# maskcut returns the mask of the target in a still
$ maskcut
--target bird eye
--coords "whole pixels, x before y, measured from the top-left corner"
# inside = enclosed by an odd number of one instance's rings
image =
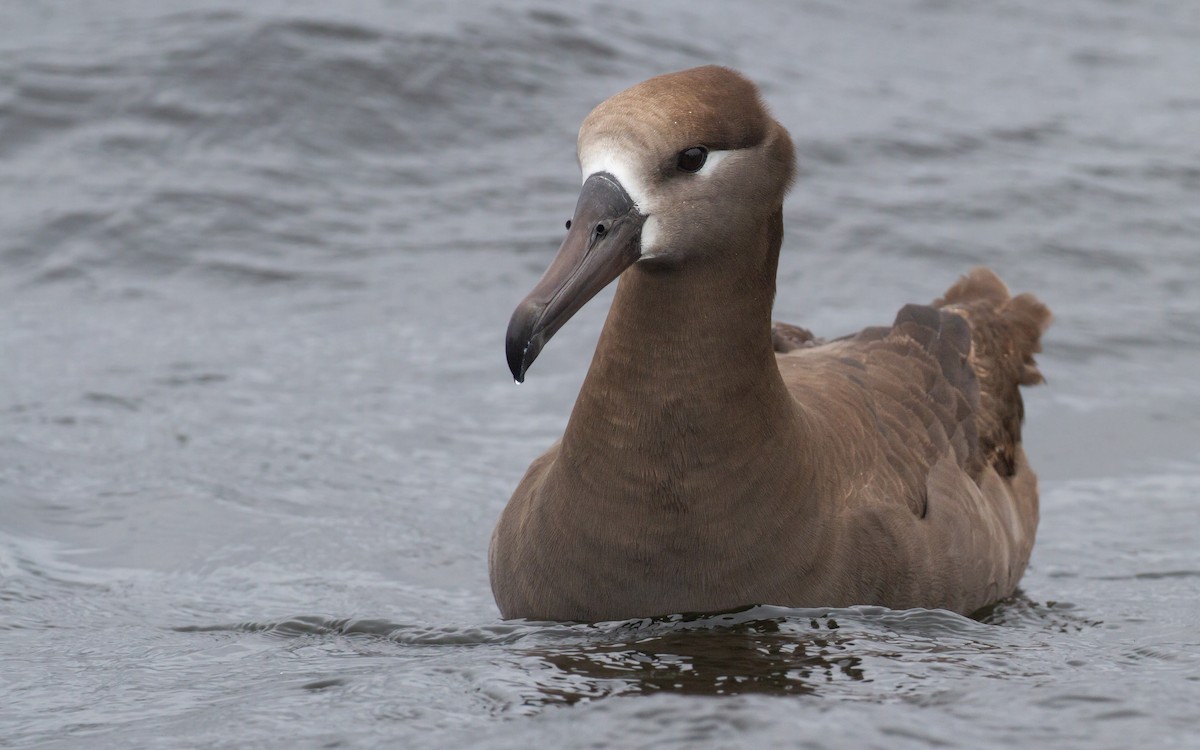
[[[677,166],[682,171],[694,173],[700,170],[705,163],[707,156],[707,149],[701,146],[692,147],[680,152],[678,156]]]
[[[565,224],[566,229],[568,230],[570,229],[572,225],[572,220],[568,219]]]

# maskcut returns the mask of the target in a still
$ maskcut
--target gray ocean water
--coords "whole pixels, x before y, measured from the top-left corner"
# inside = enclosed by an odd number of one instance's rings
[[[125,0],[86,3],[30,0],[0,4],[0,747],[805,747],[1200,747],[1200,4],[1187,0],[764,2],[518,2]],[[492,525],[528,463],[562,432],[611,297],[598,297],[552,341],[521,388],[513,384],[502,355],[506,319],[551,258],[576,199],[575,128],[596,102],[649,75],[711,62],[733,65],[754,78],[797,143],[801,174],[789,201],[776,316],[831,336],[890,321],[903,302],[931,300],[972,264],[991,264],[1016,289],[1037,292],[1057,313],[1040,362],[1050,385],[1028,390],[1027,445],[1043,487],[1040,535],[1021,595],[977,620],[937,611],[753,609],[727,615],[581,625],[500,621],[487,584],[486,549]]]

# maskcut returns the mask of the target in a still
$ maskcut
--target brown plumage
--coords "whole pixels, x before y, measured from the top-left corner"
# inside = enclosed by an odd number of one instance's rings
[[[714,611],[758,603],[804,606],[872,604],[972,611],[1012,593],[1028,562],[1038,519],[1037,483],[1021,449],[1022,404],[1018,386],[1041,382],[1032,358],[1051,315],[1032,295],[1012,296],[991,270],[974,269],[931,305],[906,305],[891,324],[825,343],[803,328],[770,322],[782,236],[782,201],[794,173],[790,138],[764,109],[752,84],[731,70],[711,66],[652,79],[599,105],[581,127],[579,150],[586,180],[570,233],[544,279],[514,314],[509,330],[509,362],[519,380],[548,337],[597,290],[619,274],[618,289],[593,361],[563,438],[530,466],[498,523],[490,550],[491,583],[503,616],[577,620],[613,619],[688,611]],[[681,154],[690,148],[706,149],[705,166],[689,171]]]

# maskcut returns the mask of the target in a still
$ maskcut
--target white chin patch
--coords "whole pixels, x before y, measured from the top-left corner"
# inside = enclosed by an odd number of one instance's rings
[[[654,258],[656,253],[658,236],[659,221],[657,216],[651,215],[646,218],[643,224],[641,231],[640,257],[644,259],[649,258]]]

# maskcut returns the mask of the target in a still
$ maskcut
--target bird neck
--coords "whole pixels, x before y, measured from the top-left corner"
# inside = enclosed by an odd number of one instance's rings
[[[774,452],[795,450],[798,441],[795,405],[784,385],[775,360],[770,329],[779,246],[782,239],[782,214],[777,214],[752,238],[758,247],[731,248],[686,268],[658,269],[633,266],[623,274],[593,360],[563,438],[560,466],[572,485],[595,489],[608,483],[604,496],[619,500],[659,495],[664,503],[692,505],[709,496],[731,497],[722,483],[748,481],[735,467],[748,470],[770,466]],[[784,482],[776,466],[768,473]]]

